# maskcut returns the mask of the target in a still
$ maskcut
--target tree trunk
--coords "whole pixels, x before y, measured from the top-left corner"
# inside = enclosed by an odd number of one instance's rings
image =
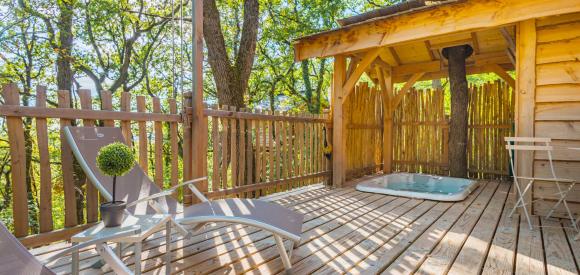
[[[73,6],[72,1],[59,1],[59,12],[58,25],[59,33],[58,37],[59,41],[59,48],[57,52],[57,86],[59,90],[72,90],[73,74],[71,66],[73,38],[72,26],[73,14]]]
[[[443,55],[449,60],[449,73],[451,96],[451,112],[449,140],[449,154],[450,176],[463,178],[467,177],[467,145],[468,123],[468,115],[467,111],[468,103],[468,89],[466,76],[465,59],[471,55],[472,51],[471,46],[463,45],[443,49]]]

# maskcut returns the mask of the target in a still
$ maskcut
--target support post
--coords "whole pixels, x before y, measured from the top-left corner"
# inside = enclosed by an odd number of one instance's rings
[[[206,176],[207,150],[207,119],[203,114],[203,36],[203,1],[192,1],[192,13],[193,17],[192,24],[192,43],[193,47],[192,54],[193,65],[192,76],[192,116],[191,139],[192,143],[191,150],[191,179],[200,178]],[[208,192],[208,184],[206,180],[198,184],[198,189],[202,192]],[[193,200],[189,202],[193,203]]]
[[[345,56],[335,56],[333,80],[332,103],[333,138],[332,139],[333,144],[332,163],[332,182],[334,187],[341,187],[345,180],[346,148],[346,140],[344,136],[345,130],[345,121],[343,118],[343,97],[346,91],[343,91],[343,87],[346,77],[346,61]]]
[[[536,24],[535,19],[520,22],[517,26],[517,33],[516,37],[517,41],[516,60],[517,79],[516,86],[516,111],[515,109],[516,136],[521,137],[533,137],[534,135],[536,72],[535,65],[536,59]],[[534,155],[529,152],[520,151],[516,153],[516,169],[515,174],[519,176],[528,177],[533,177],[533,163]],[[532,199],[532,192],[526,192],[524,199],[524,203],[529,204]],[[531,204],[528,208],[529,214],[533,213],[533,207]],[[521,182],[519,188],[524,188],[526,182]],[[523,211],[522,207],[519,211]]]
[[[393,139],[393,114],[394,110],[392,107],[393,92],[393,88],[392,67],[381,71],[385,73],[380,74],[380,81],[383,91],[383,173],[388,174],[392,172],[392,163],[393,153],[392,149]]]

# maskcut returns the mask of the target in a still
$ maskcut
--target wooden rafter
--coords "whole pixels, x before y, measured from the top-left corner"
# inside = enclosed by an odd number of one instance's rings
[[[514,78],[509,75],[506,70],[497,64],[489,64],[491,65],[486,65],[489,71],[493,72],[496,74],[512,87],[512,89],[515,89],[515,82]]]
[[[477,33],[475,32],[471,32],[472,46],[474,55],[475,54],[479,54],[480,52],[479,42],[478,40]]]
[[[300,60],[315,57],[324,57],[361,50],[371,47],[387,46],[415,40],[424,40],[430,37],[507,25],[529,19],[560,14],[564,11],[568,13],[580,12],[580,0],[555,1],[535,0],[517,1],[509,0],[484,1],[480,0],[466,0],[438,7],[432,10],[425,10],[399,16],[377,18],[370,23],[362,23],[302,38],[295,42],[295,59]]]
[[[394,60],[396,61],[397,65],[401,65],[402,63],[400,58],[396,51],[393,47],[389,47],[388,49]]]
[[[370,64],[377,58],[379,54],[382,49],[380,48],[374,48],[365,53],[363,59],[359,62],[357,67],[354,70],[351,75],[348,76],[348,78],[342,87],[343,95],[342,100],[343,104],[350,93],[351,93],[355,85],[364,72],[366,72]]]
[[[430,40],[426,40],[425,39],[424,44],[429,55],[431,60],[432,61],[436,60],[436,58],[433,52],[433,50],[429,41]]]
[[[424,72],[420,72],[412,75],[410,79],[404,85],[399,92],[391,102],[391,110],[395,110],[402,100],[404,96],[412,87],[425,73]]]

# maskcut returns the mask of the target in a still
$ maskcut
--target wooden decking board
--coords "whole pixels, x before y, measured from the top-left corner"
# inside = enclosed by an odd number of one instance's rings
[[[346,212],[351,211],[364,204],[360,202],[369,201],[373,201],[382,199],[382,196],[373,196],[369,194],[364,194],[360,193],[350,198],[345,198],[341,200],[327,202],[327,206],[321,205],[320,207],[313,210],[305,216],[305,221],[303,225],[303,229],[309,230],[317,226],[309,223],[317,219],[319,225],[329,220],[336,215],[341,215]],[[262,235],[259,233],[266,233],[252,227],[253,231],[249,235],[249,239],[245,239],[241,240],[237,239],[228,240],[224,240],[225,244],[221,244],[217,248],[226,247],[219,252],[210,256],[216,257],[231,251],[237,252],[235,249],[244,249],[244,246],[250,245],[255,246],[259,244],[251,242],[263,241],[261,240],[271,236],[270,234]],[[194,250],[190,255],[182,253],[186,255],[178,255],[174,258],[181,261],[173,265],[175,271],[187,268],[194,264],[191,259],[198,259],[199,257],[194,253],[199,252]],[[274,240],[272,239],[258,243],[266,247],[274,244]],[[202,271],[202,266],[198,265],[195,267]],[[147,270],[152,269],[149,267],[142,269]],[[326,208],[331,209],[330,211],[325,211]],[[227,243],[230,241],[235,243],[233,244]],[[161,266],[159,267],[163,269],[165,267]],[[223,236],[219,236],[223,239]]]
[[[542,232],[536,227],[540,225],[539,217],[532,217],[532,223],[535,229],[530,230],[528,224],[525,219],[521,219],[520,222],[519,235],[517,249],[515,274],[519,274],[523,275],[530,274],[546,274],[546,268],[544,260],[544,256],[542,236]]]
[[[515,195],[513,192],[508,195],[508,199],[504,208],[500,222],[496,230],[493,241],[487,256],[482,273],[492,275],[513,274],[515,267],[515,259],[519,228],[520,216],[516,213],[511,217],[507,217],[515,202]]]
[[[470,203],[458,203],[459,207],[456,209],[450,209],[446,214],[447,217],[443,217],[436,222],[418,239],[386,269],[381,274],[405,274],[414,272],[423,262],[449,230],[468,208],[472,204],[482,204],[488,202],[498,185],[496,182],[486,183],[478,197]]]
[[[313,196],[304,196],[296,197],[296,201],[287,205],[297,211],[305,214],[311,211],[325,209],[323,206],[338,202],[339,200],[350,199],[356,202],[356,197],[351,196],[350,193],[355,192],[351,187],[346,189],[338,189]],[[203,242],[207,243],[206,239],[209,237],[215,238],[233,231],[245,230],[246,226],[240,225],[234,225],[230,226],[226,224],[215,224],[203,233],[196,234],[192,239],[184,241],[182,237],[175,232],[172,238],[174,250],[178,250],[176,244],[180,243],[179,250],[187,249],[190,246]],[[143,261],[165,254],[165,244],[164,231],[160,231],[154,236],[148,239],[143,248],[144,256],[142,256]],[[81,270],[88,268],[98,259],[96,252],[91,249],[90,256],[86,255],[81,255]],[[133,250],[127,250],[123,255],[130,263],[133,259]],[[317,206],[309,208],[307,207],[311,204]],[[308,208],[306,211],[303,211],[299,208]],[[318,200],[321,196],[325,198],[324,200]],[[251,233],[258,230],[248,232]],[[225,241],[223,238],[219,240]],[[219,243],[214,244],[218,245]]]
[[[439,203],[418,219],[405,228],[398,234],[373,252],[348,270],[348,274],[359,274],[364,273],[371,274],[375,273],[381,266],[380,264],[382,259],[381,256],[385,256],[384,259],[388,259],[390,257],[386,253],[392,253],[392,255],[399,255],[435,221],[452,206],[452,203]]]
[[[447,272],[455,260],[480,218],[485,218],[484,214],[492,215],[501,211],[501,207],[505,202],[505,198],[509,190],[509,186],[501,183],[488,202],[476,200],[462,215],[445,235],[439,243],[427,257],[416,273],[419,274],[442,274]],[[488,219],[484,219],[484,223],[489,223]],[[475,233],[473,236],[477,236]],[[481,232],[482,230],[477,231]]]
[[[302,243],[295,251],[293,259],[295,274],[313,273],[318,274],[374,274],[378,271],[390,271],[394,274],[426,271],[430,274],[445,274],[448,267],[448,274],[544,274],[578,274],[578,263],[580,259],[580,241],[573,240],[576,233],[567,219],[542,220],[533,216],[533,222],[547,227],[530,231],[525,220],[516,215],[508,219],[507,214],[514,202],[514,195],[506,196],[507,185],[493,182],[479,188],[464,201],[459,203],[426,201],[358,192],[352,188],[334,189],[321,187],[269,197],[275,202],[305,214]],[[241,273],[270,274],[284,271],[274,240],[269,233],[248,226],[217,223],[211,225],[202,233],[196,234],[191,240],[183,240],[179,234],[172,235],[173,272],[190,274]],[[165,241],[164,231],[156,232],[144,245],[142,267],[147,274],[165,273],[164,264]],[[102,274],[102,270],[86,269],[98,259],[93,248],[81,252],[81,274]],[[59,243],[31,251],[44,259],[71,245],[65,243]],[[58,274],[70,274],[70,257],[61,259],[51,265]],[[133,251],[124,251],[124,261],[133,268]]]
[[[333,220],[323,225],[303,233],[303,239],[300,246],[294,249],[292,260],[294,262],[309,255],[309,251],[304,247],[311,245],[312,241],[319,243],[321,242],[326,243],[330,242],[339,236],[339,234],[346,234],[344,228],[352,225],[357,220],[366,217],[365,215],[370,212],[385,205],[400,205],[408,199],[396,199],[393,197],[385,197],[385,198],[368,204],[357,209],[342,216],[338,216]],[[234,272],[242,272],[250,269],[255,266],[247,264],[252,263],[258,264],[273,259],[278,259],[278,252],[277,247],[271,247],[266,250],[260,252],[259,255],[250,255],[233,264],[231,267]],[[273,261],[259,267],[262,268],[267,268],[269,273],[275,273],[274,270],[283,268],[281,263]],[[215,272],[222,272],[222,269]]]
[[[319,269],[352,247],[366,239],[378,230],[410,211],[423,201],[418,200],[410,200],[395,208],[389,207],[382,207],[376,210],[376,214],[370,214],[369,222],[358,228],[352,231],[343,237],[337,238],[331,243],[323,247],[318,247],[312,250],[312,254],[305,258],[297,262],[293,266],[293,271],[299,274],[309,274]]]
[[[575,258],[576,267],[580,269],[580,240],[574,240],[575,236],[579,233],[574,230],[574,229],[570,220],[563,220],[562,218],[561,222],[564,227],[565,232],[572,252],[573,252],[574,260]]]
[[[578,274],[578,270],[576,266],[572,252],[569,246],[564,232],[559,221],[551,220],[541,220],[542,231],[546,260],[547,274],[551,275],[562,274]]]
[[[503,209],[503,207],[508,196],[510,185],[506,183],[502,183],[496,192],[493,199],[487,207],[464,244],[452,265],[448,273],[457,275],[466,274],[479,274],[484,263]]]
[[[190,257],[199,258],[194,254],[204,251],[203,249],[212,249],[212,247],[220,249],[214,251],[219,251],[223,254],[236,247],[227,242],[245,243],[239,240],[242,236],[251,235],[252,240],[257,240],[269,236],[253,235],[252,234],[263,232],[253,227],[244,227],[244,233],[236,238],[232,238],[220,234],[217,241],[213,238],[206,240],[207,246],[201,247],[197,245],[193,246],[185,246],[179,249],[173,257],[176,260]],[[307,222],[318,217],[324,213],[332,212],[332,211],[344,206],[349,203],[353,203],[364,198],[359,196],[342,197],[343,194],[337,194],[335,198],[334,195],[327,196],[324,201],[312,202],[308,202],[305,204],[315,204],[316,208],[305,207],[298,209],[293,209],[305,215],[305,222]],[[149,270],[158,267],[148,265],[143,267],[143,270]],[[186,265],[191,261],[184,261]]]
[[[386,223],[376,230],[365,236],[365,238],[355,245],[350,247],[332,260],[326,263],[323,267],[316,271],[317,274],[330,274],[343,273],[349,270],[352,266],[366,258],[380,246],[389,240],[407,227],[412,222],[422,216],[434,207],[437,203],[433,201],[425,201],[397,218]]]

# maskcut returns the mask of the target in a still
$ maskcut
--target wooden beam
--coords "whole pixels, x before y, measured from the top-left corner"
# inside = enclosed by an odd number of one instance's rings
[[[385,48],[384,48],[379,55],[380,59],[384,61],[388,64],[393,67],[395,66],[399,66],[401,64],[397,63],[397,62],[390,52]]]
[[[392,131],[393,127],[393,115],[394,109],[390,106],[392,106],[393,95],[393,74],[392,69],[388,69],[390,70],[386,70],[380,74],[382,90],[383,90],[383,173],[387,174],[392,172],[393,148],[393,135]]]
[[[515,51],[515,42],[514,40],[509,33],[509,32],[506,27],[502,27],[500,30],[500,32],[506,42],[507,45],[509,49],[513,52]]]
[[[348,80],[344,84],[341,89],[344,93],[342,101],[344,104],[344,102],[353,89],[358,80],[367,69],[370,64],[377,58],[382,48],[376,48],[372,49],[366,53],[363,58],[358,64],[358,65],[351,75],[348,76]]]
[[[147,113],[143,113],[119,111],[96,110],[61,108],[54,108],[34,107],[20,106],[0,105],[0,116],[17,117],[53,118],[68,119],[76,119],[111,120],[144,121],[182,122],[181,116],[177,114]]]
[[[519,137],[533,137],[535,133],[534,125],[535,115],[536,63],[536,24],[535,19],[520,22],[517,27],[517,48],[516,52],[517,56],[517,67],[516,100],[515,123],[516,124],[515,135]],[[533,169],[534,155],[527,152],[519,152],[516,156],[516,176],[533,177]],[[528,191],[524,199],[526,204],[530,205],[533,193]],[[530,206],[528,209],[529,214],[534,213]],[[520,188],[525,188],[524,183],[520,183]]]
[[[480,50],[479,43],[478,39],[477,34],[476,32],[471,32],[472,46],[474,55],[475,55],[479,54]]]
[[[430,40],[426,40],[425,39],[424,44],[429,55],[431,60],[432,61],[436,60],[436,58],[433,52],[433,50],[429,41]]]
[[[388,16],[377,18],[368,23],[357,24],[305,37],[295,41],[295,60],[302,60],[314,57],[327,57],[373,47],[387,46],[409,41],[424,40],[431,37],[468,31],[473,31],[510,24],[534,18],[571,13],[580,12],[580,0],[555,1],[537,0],[518,1],[510,0],[483,1],[479,0],[466,0],[431,9],[418,11],[397,16]]]
[[[401,60],[395,49],[392,47],[388,47],[389,52],[397,64],[400,65],[402,64]]]
[[[332,184],[336,187],[340,187],[344,184],[346,168],[346,141],[345,132],[346,120],[344,119],[343,108],[344,91],[343,89],[346,77],[345,75],[346,71],[346,61],[344,56],[335,56],[333,80],[332,102],[333,132],[332,145],[333,149],[332,156]]]
[[[412,87],[425,73],[424,72],[420,72],[412,75],[411,77],[405,84],[401,89],[392,102],[391,110],[395,110],[402,100],[404,96]]]
[[[516,86],[514,78],[509,75],[506,70],[497,64],[486,65],[490,69],[488,70],[493,72],[501,78],[513,89],[515,89],[515,85]]]

